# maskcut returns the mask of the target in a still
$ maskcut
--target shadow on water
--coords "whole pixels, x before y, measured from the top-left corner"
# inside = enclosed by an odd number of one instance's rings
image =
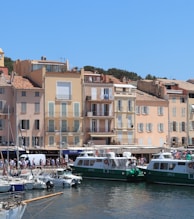
[[[77,188],[55,189],[54,192],[63,191],[63,194],[54,198],[34,202],[28,205],[27,209],[22,219],[28,219],[32,218],[41,219],[51,219],[55,218],[59,219],[66,218],[82,219],[114,218],[131,219],[136,218],[157,219],[166,218],[164,219],[173,218],[180,219],[185,218],[189,219],[194,217],[193,202],[194,193],[193,188],[189,187],[173,186],[163,185],[147,184],[143,182],[139,183],[112,182],[92,180],[84,180],[81,186]],[[44,195],[48,193],[47,191],[35,191],[33,192],[26,192],[26,198],[31,198]]]

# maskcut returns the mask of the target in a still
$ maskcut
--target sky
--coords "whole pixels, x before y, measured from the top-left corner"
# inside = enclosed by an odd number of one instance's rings
[[[35,60],[45,56],[47,60],[60,61],[69,60],[71,68],[76,67],[81,68],[87,65],[107,70],[111,68],[115,68],[133,72],[144,78],[149,74],[158,77],[165,77],[169,79],[185,80],[194,79],[194,0],[54,0],[35,0],[31,1],[21,0],[17,1],[7,0],[1,2],[0,46],[3,50],[6,57],[10,57],[13,60]]]

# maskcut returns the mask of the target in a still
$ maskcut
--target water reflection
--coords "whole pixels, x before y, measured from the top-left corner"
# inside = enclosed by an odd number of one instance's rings
[[[40,202],[33,203],[28,206],[23,218],[23,219],[38,218],[36,219],[53,218],[61,219],[62,218],[87,219],[108,218],[106,219],[119,218],[126,219],[141,218],[153,219],[160,218],[188,218],[186,219],[193,218],[194,214],[192,209],[193,205],[193,197],[194,193],[193,188],[183,187],[164,186],[142,183],[135,184],[131,183],[98,181],[93,180],[89,181],[85,180],[79,188],[63,189],[64,194],[54,199],[45,200]],[[46,195],[47,191],[36,191],[33,193],[26,193],[26,198],[36,196]]]

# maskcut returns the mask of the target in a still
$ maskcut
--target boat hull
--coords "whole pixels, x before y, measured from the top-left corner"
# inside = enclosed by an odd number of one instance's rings
[[[134,170],[118,170],[114,169],[114,170],[107,169],[89,168],[78,167],[74,166],[74,171],[81,174],[83,178],[98,179],[108,180],[117,181],[127,181],[129,182],[140,181],[144,180],[144,176],[140,174],[139,175],[134,172],[132,171]]]
[[[164,171],[163,172],[159,171],[147,170],[145,173],[145,178],[148,183],[166,184],[177,185],[181,185],[194,186],[194,174],[183,173],[179,173]]]
[[[24,184],[13,184],[15,183],[9,185],[11,185],[10,191],[14,192],[15,191],[24,191],[25,189],[25,188]]]

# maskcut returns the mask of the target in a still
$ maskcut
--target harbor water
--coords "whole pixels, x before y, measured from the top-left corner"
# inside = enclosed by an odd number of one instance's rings
[[[29,219],[33,218],[40,219],[62,219],[66,218],[71,219],[103,219],[101,218],[110,219],[137,219],[141,218],[148,219],[166,219],[170,218],[183,219],[183,218],[187,219],[194,218],[194,191],[193,187],[187,187],[163,185],[147,184],[143,182],[138,183],[113,182],[90,180],[83,180],[83,183],[77,188],[54,189],[54,192],[64,191],[62,195],[57,196],[29,203],[22,219]],[[28,199],[49,194],[49,191],[29,191],[24,193],[24,199]]]

